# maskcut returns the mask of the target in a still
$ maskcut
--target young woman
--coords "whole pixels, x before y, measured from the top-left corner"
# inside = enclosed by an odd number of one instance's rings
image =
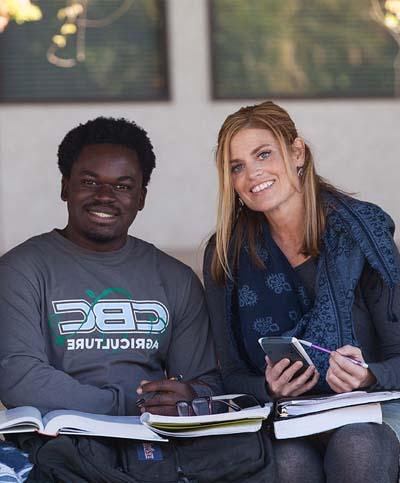
[[[310,150],[298,133],[288,113],[271,101],[243,108],[226,119],[219,133],[216,159],[219,177],[219,203],[216,234],[211,239],[206,250],[204,268],[206,294],[226,391],[251,393],[262,401],[287,396],[296,396],[307,393],[345,392],[362,388],[377,390],[400,388],[400,260],[393,239],[394,226],[391,218],[376,205],[359,201],[341,192],[317,175]],[[390,426],[364,423],[350,425],[315,436],[274,442],[279,479],[283,482],[395,482],[398,474],[399,443]],[[300,375],[295,375],[302,363],[291,364],[287,358],[274,364],[267,359],[267,365],[257,341],[260,337],[274,335],[296,336],[333,350],[330,356],[314,351],[311,356],[315,364]],[[356,365],[343,356],[369,362],[367,368]]]

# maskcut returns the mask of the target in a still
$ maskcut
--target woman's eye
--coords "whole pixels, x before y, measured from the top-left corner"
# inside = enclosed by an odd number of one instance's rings
[[[271,153],[271,151],[263,151],[258,154],[258,157],[262,159],[266,159],[270,157]]]
[[[237,174],[241,172],[243,168],[243,165],[242,164],[239,164],[231,166],[231,173],[233,174]]]

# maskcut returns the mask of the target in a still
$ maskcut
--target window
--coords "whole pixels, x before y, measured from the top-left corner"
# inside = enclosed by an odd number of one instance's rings
[[[389,27],[383,24],[381,16],[384,11],[385,1],[375,0],[210,0],[213,98],[220,99],[284,97],[291,98],[392,96],[400,95],[400,72],[395,72],[395,59],[400,47],[391,34]]]
[[[21,24],[11,23],[0,37],[0,102],[34,102],[146,100],[161,100],[169,98],[166,50],[165,0],[99,0],[83,1],[41,0],[39,4],[44,18],[38,21]],[[67,9],[76,8],[75,12]]]

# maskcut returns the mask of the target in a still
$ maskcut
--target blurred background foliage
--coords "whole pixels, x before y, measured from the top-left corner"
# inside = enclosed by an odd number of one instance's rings
[[[378,97],[400,96],[400,0],[208,0],[211,26],[212,88],[214,99],[225,99],[280,97],[285,98]],[[168,0],[0,0],[0,102],[35,101],[40,102],[75,101],[164,100],[169,98],[166,31],[166,9]]]
[[[306,97],[351,97],[400,95],[400,90],[396,93],[394,63],[399,47],[386,26],[378,22],[372,11],[373,3],[367,0],[245,0],[210,0],[212,33],[213,91],[215,98],[245,98],[286,97],[302,98]],[[382,11],[394,0],[376,3]]]
[[[20,24],[29,21],[36,21],[42,19],[42,14],[40,9],[36,4],[32,4],[30,0],[0,0],[0,32],[3,32],[8,25],[10,21],[14,21]]]
[[[19,24],[10,22],[0,37],[0,59],[1,71],[0,98],[4,101],[35,101],[136,100],[159,100],[168,98],[168,80],[166,60],[165,4],[164,0],[95,0],[85,1],[42,0],[35,2],[42,12],[42,21]],[[114,15],[116,11],[125,5],[121,15]]]

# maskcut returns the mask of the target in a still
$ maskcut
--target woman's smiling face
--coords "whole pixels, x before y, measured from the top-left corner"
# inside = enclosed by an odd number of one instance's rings
[[[304,143],[300,138],[296,138],[292,147],[288,148],[289,162],[289,168],[293,174],[292,179],[296,179],[295,186],[289,178],[279,143],[270,130],[259,128],[243,128],[233,136],[230,146],[230,169],[233,188],[249,209],[267,214],[272,211],[287,205],[293,197],[301,196],[295,168],[302,166],[304,162]]]

